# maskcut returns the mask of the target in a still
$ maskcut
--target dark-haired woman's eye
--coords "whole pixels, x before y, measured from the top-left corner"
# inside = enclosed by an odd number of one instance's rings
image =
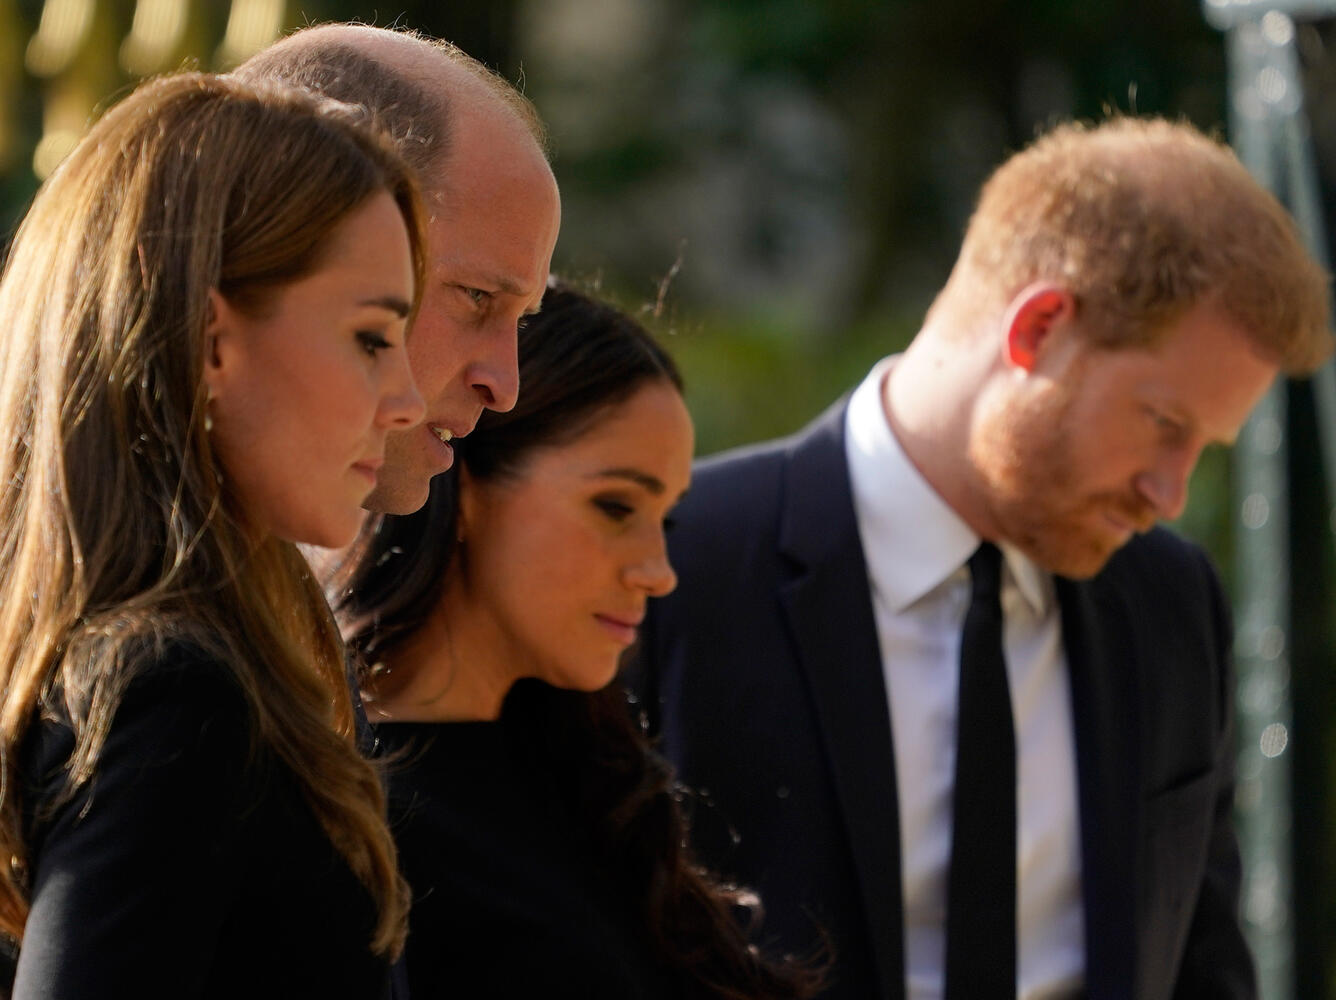
[[[356,335],[357,341],[366,354],[374,358],[380,350],[388,349],[391,345],[383,335],[374,331],[359,331]]]
[[[627,504],[617,500],[601,498],[594,501],[599,510],[612,520],[620,522],[624,520],[633,513],[633,508]]]

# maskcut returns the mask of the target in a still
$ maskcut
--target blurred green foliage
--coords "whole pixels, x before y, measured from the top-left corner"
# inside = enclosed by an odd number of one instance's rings
[[[731,447],[791,433],[857,384],[880,357],[903,348],[917,328],[918,317],[907,317],[896,323],[870,318],[847,331],[836,346],[804,329],[783,329],[782,324],[754,317],[702,316],[685,328],[668,327],[657,331],[682,366],[687,380],[687,401],[698,426],[698,453],[708,454]]]

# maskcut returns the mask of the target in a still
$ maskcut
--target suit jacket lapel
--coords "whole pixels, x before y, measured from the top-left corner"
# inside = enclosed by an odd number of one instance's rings
[[[844,447],[845,400],[841,400],[794,441],[787,476],[780,544],[796,568],[780,595],[817,714],[854,861],[864,890],[864,907],[884,995],[899,1000],[905,995],[898,800],[889,714],[864,560],[852,505]],[[1139,725],[1135,621],[1108,571],[1090,582],[1056,580],[1071,681],[1077,762],[1086,946],[1086,996],[1091,1000],[1134,1000],[1137,956],[1135,913],[1140,798]]]
[[[903,930],[897,795],[889,714],[867,576],[852,504],[844,447],[844,416],[847,400],[841,400],[795,441],[786,477],[780,546],[795,563],[795,574],[781,589],[781,600],[816,711],[863,896],[864,909],[882,983],[881,995],[898,1000],[904,996]]]
[[[1135,626],[1127,604],[1106,574],[1086,583],[1057,579],[1065,649],[1070,670],[1078,775],[1086,949],[1086,996],[1091,1000],[1130,1000],[1134,995],[1136,948],[1135,912],[1139,815],[1139,752]]]

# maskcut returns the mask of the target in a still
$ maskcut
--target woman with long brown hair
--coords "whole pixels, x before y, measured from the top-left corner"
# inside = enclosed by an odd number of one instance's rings
[[[40,191],[14,242],[0,290],[0,792],[0,847],[11,860],[0,877],[0,927],[19,947],[14,997],[379,997],[405,934],[406,903],[376,772],[356,753],[340,636],[294,542],[346,545],[358,528],[361,502],[374,485],[387,431],[416,423],[423,411],[403,353],[406,326],[420,288],[422,227],[418,199],[405,167],[357,108],[217,76],[186,74],[147,83],[107,113]]]
[[[365,696],[387,770],[394,832],[413,898],[405,966],[414,997],[789,998],[813,995],[817,979],[806,967],[765,959],[747,940],[746,893],[718,884],[692,862],[673,775],[638,730],[615,678],[621,655],[634,640],[648,601],[676,584],[663,543],[665,520],[690,480],[693,434],[674,362],[634,320],[571,289],[555,286],[519,334],[520,397],[513,411],[484,413],[475,430],[457,442],[456,466],[433,481],[429,503],[418,514],[372,520],[329,583],[352,650],[367,666]]]

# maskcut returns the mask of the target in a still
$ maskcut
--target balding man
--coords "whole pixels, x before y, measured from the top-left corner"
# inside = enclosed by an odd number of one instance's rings
[[[547,160],[544,128],[531,104],[509,84],[453,45],[410,33],[357,25],[325,25],[296,32],[248,61],[234,72],[242,77],[278,79],[324,93],[334,99],[366,106],[392,135],[403,156],[417,172],[428,216],[426,284],[407,349],[414,376],[427,408],[424,422],[410,430],[389,434],[376,488],[363,505],[372,511],[411,514],[425,503],[431,478],[452,465],[452,441],[472,430],[484,407],[505,411],[514,405],[518,390],[517,333],[521,318],[540,309],[560,222],[560,196]],[[396,965],[391,997],[408,996],[402,963]],[[361,739],[368,734],[360,700],[353,685]]]
[[[1224,147],[1183,125],[1121,118],[1092,129],[1061,127],[1003,165],[985,186],[953,272],[905,354],[881,361],[853,394],[792,439],[705,462],[677,515],[669,552],[681,579],[675,594],[651,605],[643,663],[666,750],[712,806],[695,810],[702,855],[762,893],[768,926],[788,950],[810,949],[824,926],[835,948],[831,997],[927,1000],[1253,998],[1256,988],[1237,913],[1240,865],[1232,823],[1233,752],[1229,614],[1216,577],[1201,551],[1153,525],[1184,510],[1188,475],[1206,444],[1232,441],[1277,371],[1310,372],[1328,352],[1326,276],[1304,251],[1290,219]]]
[[[347,102],[366,105],[393,135],[402,153],[418,172],[429,216],[427,283],[408,348],[412,370],[427,407],[425,421],[411,430],[390,434],[377,486],[365,504],[371,510],[400,514],[414,512],[425,502],[430,478],[451,466],[453,439],[470,432],[483,408],[508,410],[518,391],[517,324],[540,306],[560,223],[560,195],[546,158],[544,128],[530,103],[504,80],[454,46],[411,33],[357,25],[324,25],[296,32],[249,60],[235,71],[239,77],[285,79]]]

